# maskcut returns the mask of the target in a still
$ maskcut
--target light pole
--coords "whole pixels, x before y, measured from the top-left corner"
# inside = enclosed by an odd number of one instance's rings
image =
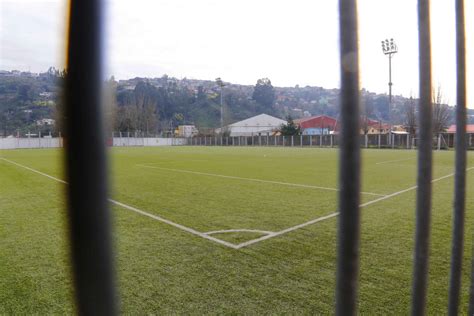
[[[220,119],[221,135],[223,131],[223,88],[225,85],[219,76],[216,80],[217,85],[220,87]]]
[[[385,41],[381,41],[383,53],[389,57],[389,84],[388,82],[389,88],[389,110],[388,108],[389,124],[390,128],[389,143],[390,145],[392,142],[392,122],[391,118],[392,98],[392,84],[391,76],[392,70],[392,56],[396,53],[398,52],[398,48],[393,39],[392,37],[390,40],[386,39]]]

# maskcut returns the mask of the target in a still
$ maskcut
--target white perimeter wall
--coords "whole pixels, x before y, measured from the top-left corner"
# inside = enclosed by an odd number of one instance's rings
[[[15,149],[38,148],[57,148],[63,146],[62,138],[0,138],[0,149]],[[122,138],[113,138],[113,146],[161,146],[182,145],[186,145],[186,139],[182,138],[130,138],[124,137]]]
[[[14,149],[35,148],[55,148],[62,147],[62,138],[0,138],[0,149]]]
[[[161,146],[182,145],[186,144],[186,138],[145,138],[121,137],[123,138],[117,137],[113,137],[113,147],[120,146],[145,146],[149,147],[154,146]]]

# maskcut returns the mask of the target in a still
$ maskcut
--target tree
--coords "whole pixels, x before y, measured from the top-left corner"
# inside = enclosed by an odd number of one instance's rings
[[[252,99],[256,101],[260,105],[264,111],[272,109],[275,101],[275,92],[270,80],[267,78],[263,78],[258,80],[256,84],[252,95]]]
[[[154,105],[150,104],[146,104],[142,110],[142,119],[144,123],[144,132],[145,130],[147,136],[149,135],[150,131],[151,131],[155,132],[157,127],[158,123],[156,112],[156,108]]]
[[[288,136],[299,135],[301,134],[301,130],[299,126],[296,124],[294,122],[291,116],[289,114],[287,117],[287,122],[286,124],[282,124],[280,128],[280,133],[284,136]]]
[[[389,99],[387,96],[383,95],[378,95],[373,99],[374,105],[374,111],[378,113],[380,118],[381,119],[385,121],[390,121],[389,108]]]
[[[158,122],[159,114],[157,113],[159,97],[159,92],[156,87],[147,82],[139,81],[132,92],[131,90],[120,91],[117,95],[118,109],[116,127],[118,127],[119,131],[128,132],[138,132],[147,134],[152,131],[155,132]]]
[[[224,121],[223,119],[224,115],[223,110],[224,112],[223,105],[223,89],[225,85],[221,78],[219,77],[217,78],[216,79],[216,83],[220,88],[220,124],[221,130],[224,126]]]
[[[437,134],[446,130],[450,119],[450,113],[448,105],[445,104],[440,85],[437,89],[433,89],[432,98],[432,114],[433,134]]]
[[[370,126],[370,117],[373,116],[374,108],[372,100],[367,97],[362,98],[361,111],[361,121],[360,119],[361,125],[361,129],[363,130],[364,134],[364,135],[368,134]]]
[[[118,126],[116,117],[117,115],[117,109],[116,92],[118,83],[113,76],[110,79],[105,81],[104,88],[104,115],[106,131],[108,135],[115,130]]]
[[[410,99],[406,101],[405,102],[403,110],[404,110],[405,120],[405,124],[407,132],[412,135],[415,135],[416,131],[417,124],[416,111],[416,104],[412,97],[410,97]]]
[[[49,77],[52,78],[53,74],[58,74],[55,79],[55,83],[58,89],[57,90],[58,92],[55,98],[55,107],[53,112],[53,116],[55,119],[55,126],[56,132],[60,132],[65,130],[64,128],[66,123],[65,108],[65,102],[64,104],[65,97],[64,92],[65,94],[65,89],[67,77],[68,73],[66,68],[61,71],[57,71],[53,66],[48,69]]]

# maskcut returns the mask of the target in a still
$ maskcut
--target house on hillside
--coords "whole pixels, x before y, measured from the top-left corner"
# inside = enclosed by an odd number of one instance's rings
[[[474,134],[474,124],[467,124],[466,127],[466,133],[469,134]],[[451,134],[455,134],[456,132],[456,125],[451,125],[446,132],[446,133]]]
[[[224,127],[224,131],[228,131],[231,137],[246,136],[267,135],[271,135],[280,129],[281,125],[287,123],[286,121],[276,117],[266,114],[261,114],[256,116],[234,123]],[[215,132],[219,133],[222,131],[218,128]]]
[[[53,126],[55,124],[55,120],[54,119],[46,118],[42,118],[44,119],[37,120],[36,123],[37,126]]]
[[[446,132],[445,139],[444,139],[448,146],[449,147],[454,147],[456,130],[456,125],[451,125],[447,130]],[[466,124],[466,133],[468,134],[467,139],[467,144],[469,147],[473,146],[474,140],[473,133],[474,135],[474,124]]]
[[[366,134],[370,135],[377,134],[390,134],[390,125],[381,121],[368,118],[361,118],[360,123],[360,134],[362,135]],[[338,134],[340,130],[340,121],[336,122],[333,134]],[[397,131],[405,133],[405,129],[395,129],[395,126],[392,126],[392,132]]]
[[[366,119],[366,120],[362,119],[361,122],[361,129],[360,134],[365,134],[366,131],[368,135],[377,134],[388,134],[390,131],[390,125],[377,120],[370,119]],[[392,131],[399,130],[394,128],[396,126],[392,126]]]
[[[196,125],[179,125],[177,129],[175,131],[175,136],[180,137],[192,137],[197,135],[198,133],[198,129],[194,126]]]

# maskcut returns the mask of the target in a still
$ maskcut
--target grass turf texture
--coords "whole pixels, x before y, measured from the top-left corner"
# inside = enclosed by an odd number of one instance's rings
[[[333,313],[335,273],[337,217],[326,220],[237,250],[229,248],[111,204],[113,217],[118,281],[122,312],[135,314],[152,313],[241,313],[246,314]],[[279,231],[334,212],[337,208],[337,192],[312,188],[231,178],[235,177],[336,188],[338,151],[329,149],[270,148],[168,147],[158,148],[114,148],[110,150],[112,197],[116,200],[202,232],[231,229],[247,229]],[[64,210],[63,185],[0,159],[0,314],[49,313],[68,313],[74,310],[68,260],[66,216]],[[360,313],[409,313],[413,250],[415,194],[413,190],[362,208],[359,308]],[[428,307],[430,313],[446,313],[451,239],[453,176],[433,184],[433,210]],[[414,186],[416,180],[416,151],[363,150],[362,191],[385,195]],[[60,150],[13,150],[0,152],[2,157],[62,179]],[[468,194],[465,256],[463,269],[462,310],[467,308],[474,196]],[[453,172],[453,152],[436,152],[433,179]],[[255,231],[212,234],[216,238],[237,244],[263,236]],[[468,173],[468,192],[472,191],[474,170]],[[364,194],[361,202],[375,200],[381,196]],[[219,177],[208,174],[229,176]]]

